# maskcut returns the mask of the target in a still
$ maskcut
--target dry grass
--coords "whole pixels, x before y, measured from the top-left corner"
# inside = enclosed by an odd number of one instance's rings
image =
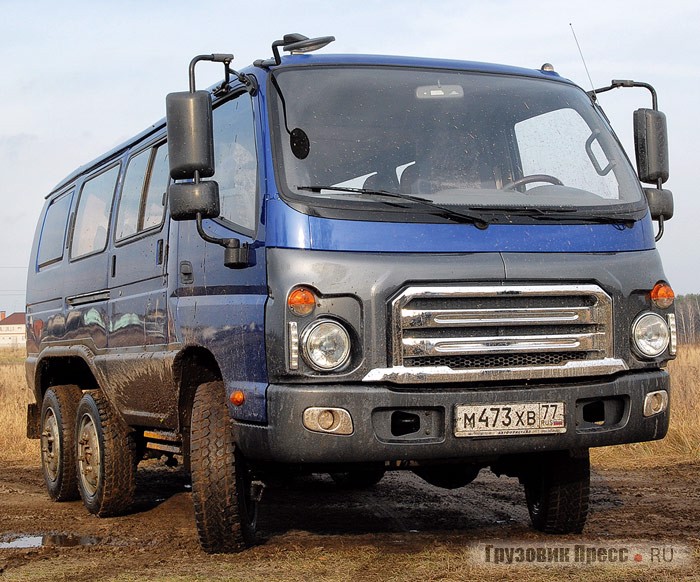
[[[592,452],[594,465],[606,467],[644,467],[686,462],[700,459],[700,345],[684,345],[679,348],[678,358],[670,364],[672,383],[672,414],[671,425],[667,437],[661,441],[657,441],[597,449]],[[20,350],[0,350],[0,426],[4,427],[0,435],[0,461],[38,462],[39,454],[38,441],[26,439],[26,415],[27,405],[33,398],[26,385],[24,373],[24,352]]]
[[[668,435],[662,440],[596,449],[592,453],[592,459],[595,465],[599,466],[633,468],[659,466],[700,460],[700,345],[680,345],[677,358],[668,365],[671,376],[671,420]]]
[[[38,462],[39,456],[39,448],[38,441],[26,439],[26,420],[27,404],[34,400],[26,384],[24,369],[25,352],[21,350],[0,349],[0,426],[4,427],[0,434],[0,462],[7,461],[27,461]]]

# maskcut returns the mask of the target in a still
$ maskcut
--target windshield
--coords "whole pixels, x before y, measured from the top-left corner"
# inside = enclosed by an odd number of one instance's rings
[[[419,220],[431,203],[441,208],[490,214],[553,215],[559,211],[592,216],[610,215],[621,217],[626,212],[639,211],[642,193],[638,180],[611,130],[583,91],[565,83],[521,77],[444,70],[342,66],[289,69],[274,73],[271,96],[276,132],[276,156],[280,188],[284,196],[309,208],[334,208],[349,218],[356,211],[392,214],[391,220]]]

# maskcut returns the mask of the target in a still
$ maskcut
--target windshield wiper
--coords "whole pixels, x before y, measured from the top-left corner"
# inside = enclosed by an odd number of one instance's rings
[[[571,220],[586,222],[605,224],[615,224],[628,226],[636,220],[627,213],[620,215],[613,214],[605,215],[583,215],[581,209],[573,208],[549,208],[529,207],[489,206],[487,207],[479,207],[478,210],[487,213],[491,211],[519,216],[528,216],[535,220],[546,221]],[[470,210],[476,210],[473,206]]]
[[[297,190],[319,193],[324,190],[355,195],[361,195],[373,198],[381,196],[419,204],[429,210],[431,214],[460,223],[469,223],[482,230],[488,228],[489,224],[485,219],[478,215],[456,211],[436,204],[428,199],[411,195],[382,190],[333,186],[297,186]]]

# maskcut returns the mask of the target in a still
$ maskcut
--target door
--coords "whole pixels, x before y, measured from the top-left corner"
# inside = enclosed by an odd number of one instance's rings
[[[168,225],[164,220],[164,215],[168,175],[167,147],[164,142],[141,150],[130,157],[127,166],[117,210],[114,231],[114,244],[110,258],[109,274],[110,304],[109,348],[135,348],[168,344],[168,337],[166,299],[167,274],[165,268],[166,262]]]

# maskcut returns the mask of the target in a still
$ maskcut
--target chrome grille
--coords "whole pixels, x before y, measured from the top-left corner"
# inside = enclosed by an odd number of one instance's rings
[[[403,383],[529,379],[564,377],[614,373],[627,368],[623,361],[613,358],[612,300],[600,287],[592,285],[550,286],[411,287],[402,292],[391,304],[391,368],[371,371],[365,378],[366,382],[381,380]]]

